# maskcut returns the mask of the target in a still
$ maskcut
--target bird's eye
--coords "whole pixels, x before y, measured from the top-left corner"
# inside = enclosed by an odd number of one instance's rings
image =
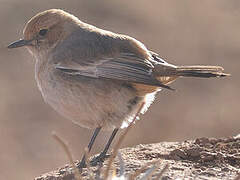
[[[46,29],[42,29],[39,31],[39,35],[42,36],[46,35],[46,34],[48,30]]]

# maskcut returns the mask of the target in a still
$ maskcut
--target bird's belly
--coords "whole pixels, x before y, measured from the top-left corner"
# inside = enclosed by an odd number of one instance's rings
[[[133,116],[135,112],[137,107],[143,99],[142,97],[138,97],[135,89],[117,82],[109,80],[102,80],[89,78],[67,79],[54,79],[54,83],[50,82],[52,77],[46,85],[46,81],[39,86],[45,101],[49,104],[58,112],[65,117],[73,121],[83,127],[91,128],[95,128],[100,126],[106,129],[112,129],[118,127],[120,127],[125,119],[126,121]]]

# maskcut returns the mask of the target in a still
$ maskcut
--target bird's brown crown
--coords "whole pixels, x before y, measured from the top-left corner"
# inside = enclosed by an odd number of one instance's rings
[[[26,40],[33,40],[32,46],[36,45],[36,43],[34,43],[35,39],[38,43],[42,43],[47,47],[48,47],[60,40],[62,36],[64,36],[67,32],[68,31],[64,31],[64,27],[71,27],[70,25],[66,26],[65,23],[71,24],[75,24],[79,21],[78,18],[62,10],[58,9],[52,9],[39,13],[30,19],[27,23],[23,31],[25,41]]]

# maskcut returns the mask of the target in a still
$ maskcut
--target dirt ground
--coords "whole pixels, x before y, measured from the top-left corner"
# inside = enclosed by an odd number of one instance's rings
[[[156,169],[149,178],[152,179],[156,179],[159,174],[166,165],[168,165],[168,167],[161,176],[160,179],[165,180],[175,179],[179,178],[184,179],[229,179],[237,179],[237,177],[240,172],[240,135],[235,137],[223,138],[215,139],[217,138],[207,138],[205,137],[182,142],[164,142],[155,144],[139,145],[133,148],[127,148],[120,150],[123,160],[125,168],[124,173],[125,177],[126,177],[135,172],[148,163],[150,168],[156,160],[158,161]],[[69,164],[53,172],[42,175],[34,180],[67,180],[74,179],[72,168]],[[85,180],[89,178],[87,169],[81,174]],[[119,170],[119,162],[116,157],[115,165]],[[137,179],[141,179],[146,171],[139,175]],[[92,171],[96,173],[96,167],[91,167]],[[105,162],[104,166],[106,166]]]

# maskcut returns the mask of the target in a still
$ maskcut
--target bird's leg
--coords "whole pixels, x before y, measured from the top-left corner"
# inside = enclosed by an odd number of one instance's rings
[[[105,156],[106,155],[109,148],[113,140],[119,129],[117,128],[115,128],[112,133],[103,151],[102,151],[100,155]]]
[[[88,152],[90,152],[93,145],[97,136],[99,133],[101,129],[101,127],[97,127],[94,132],[88,145]],[[82,168],[86,167],[86,162],[85,164],[86,158],[86,156],[84,155],[79,165],[78,164],[78,168],[82,169]]]
[[[90,161],[91,165],[95,165],[99,162],[103,162],[104,160],[107,156],[107,152],[113,140],[119,129],[117,128],[115,128],[112,133],[104,149],[97,157],[93,158],[91,162]]]

